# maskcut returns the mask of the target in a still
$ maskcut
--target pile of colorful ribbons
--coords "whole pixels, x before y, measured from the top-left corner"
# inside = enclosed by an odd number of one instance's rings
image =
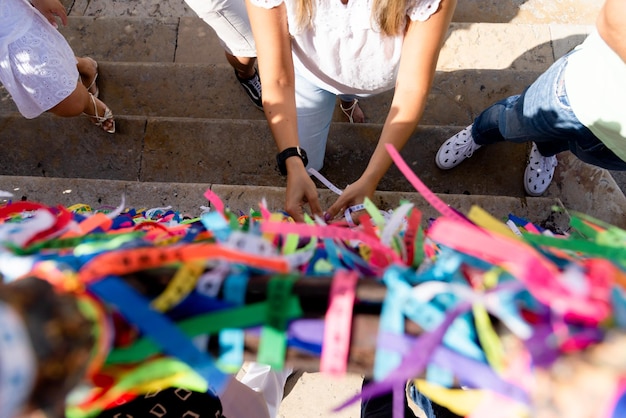
[[[211,207],[195,218],[186,218],[171,208],[137,209],[119,208],[93,209],[85,205],[51,207],[32,202],[10,202],[0,207],[0,273],[6,283],[31,275],[49,281],[60,291],[75,293],[85,314],[95,321],[96,344],[87,373],[87,381],[68,400],[67,417],[91,417],[107,407],[154,389],[170,386],[220,393],[242,363],[245,331],[254,329],[261,334],[257,361],[282,368],[287,346],[320,356],[322,372],[344,373],[349,356],[351,314],[357,283],[361,277],[378,277],[387,288],[381,311],[374,368],[375,381],[344,406],[364,396],[403,391],[406,382],[414,380],[421,392],[462,416],[493,416],[495,404],[498,417],[533,417],[532,373],[549,366],[563,356],[581,352],[604,340],[608,332],[626,327],[626,231],[580,214],[571,214],[568,235],[557,235],[513,215],[501,221],[475,207],[466,217],[441,202],[404,168],[399,156],[390,149],[392,157],[419,192],[442,213],[424,226],[420,210],[409,202],[383,213],[369,200],[357,226],[308,218],[305,223],[296,223],[283,213],[270,212],[261,202],[258,210],[235,214],[210,190],[205,195]],[[303,276],[333,276],[326,321],[296,336],[302,311],[298,297],[291,293],[291,286]],[[611,418],[624,412],[626,373],[620,374],[607,404],[601,406]],[[245,304],[246,286],[257,275],[271,275],[265,302]],[[204,335],[219,336],[220,354],[216,359],[194,342]],[[406,320],[416,323],[423,332],[417,336],[406,333]],[[521,342],[513,356],[506,337]],[[394,414],[400,414],[401,403],[394,403]],[[129,277],[142,288],[129,285]]]

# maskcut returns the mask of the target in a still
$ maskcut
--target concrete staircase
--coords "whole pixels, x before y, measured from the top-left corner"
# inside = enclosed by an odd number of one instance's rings
[[[166,206],[194,212],[207,201],[201,195],[210,186],[232,208],[247,211],[265,197],[271,209],[282,209],[284,180],[275,169],[275,147],[262,112],[253,107],[237,83],[213,31],[180,0],[64,0],[70,14],[69,25],[61,29],[77,55],[88,55],[100,61],[100,95],[116,115],[118,133],[110,135],[95,129],[86,118],[65,119],[47,115],[29,121],[21,117],[4,91],[0,89],[0,137],[6,151],[0,155],[0,190],[14,190],[16,197],[53,204],[88,203],[92,205],[116,205],[124,193],[127,205],[135,207]],[[561,154],[554,181],[544,198],[525,197],[522,182],[528,146],[505,144],[485,148],[457,169],[445,172],[435,167],[434,156],[441,142],[470,123],[483,108],[499,99],[520,91],[560,56],[580,42],[591,29],[602,0],[464,0],[459,3],[438,67],[435,82],[422,124],[401,154],[421,180],[447,203],[464,212],[476,203],[499,218],[511,212],[540,223],[554,221],[553,204],[589,214],[626,228],[625,197],[615,174],[583,164],[569,155]],[[368,162],[393,96],[389,93],[360,101],[369,123],[358,125],[347,124],[338,110],[334,116],[323,174],[340,188],[355,180]],[[383,209],[395,208],[401,199],[412,199],[427,216],[437,216],[394,166],[380,185],[376,203]],[[323,202],[330,202],[334,196],[320,184]],[[558,222],[565,228],[567,216]]]
[[[227,65],[215,34],[179,0],[63,0],[71,15],[68,27],[60,28],[78,55],[90,55],[100,62],[100,94],[116,115],[118,134],[109,135],[94,128],[86,118],[63,119],[47,115],[26,121],[0,87],[0,140],[5,149],[0,155],[0,190],[13,191],[15,199],[67,205],[85,202],[93,207],[119,205],[123,194],[128,207],[170,206],[197,215],[199,206],[208,204],[202,194],[210,187],[232,208],[247,211],[265,197],[271,209],[282,209],[284,180],[274,169],[275,147],[262,113],[251,105]],[[442,52],[430,100],[422,124],[401,154],[425,184],[447,203],[466,214],[474,203],[499,218],[512,213],[553,228],[566,229],[569,218],[553,211],[553,204],[589,214],[626,228],[623,212],[626,202],[617,175],[585,165],[563,154],[552,185],[544,198],[525,198],[522,183],[527,147],[508,144],[486,148],[455,170],[443,172],[434,165],[434,153],[445,139],[467,125],[486,106],[503,97],[518,93],[552,62],[583,39],[593,22],[602,0],[459,0],[449,38]],[[391,100],[391,93],[361,101],[369,123],[362,125],[346,124],[338,111],[332,128],[324,175],[341,188],[356,179],[372,151]],[[339,380],[306,373],[288,384],[278,417],[305,417],[355,418],[359,416],[358,405],[334,414],[328,411],[359,391],[362,377],[354,374]],[[413,201],[424,213],[424,218],[438,215],[394,167],[381,184],[375,202],[383,209],[395,208],[402,199]],[[331,191],[319,189],[324,203],[334,199]]]

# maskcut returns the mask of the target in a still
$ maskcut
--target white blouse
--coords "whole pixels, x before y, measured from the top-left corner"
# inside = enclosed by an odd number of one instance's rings
[[[404,36],[384,36],[376,26],[371,17],[372,0],[351,0],[345,5],[339,0],[316,0],[312,26],[303,30],[297,28],[295,22],[295,0],[251,0],[253,5],[265,8],[273,8],[285,1],[287,9],[289,28],[292,39],[294,65],[298,73],[317,86],[336,94],[369,95],[392,89],[395,85]],[[411,20],[425,21],[438,10],[440,0],[408,0],[407,15]]]

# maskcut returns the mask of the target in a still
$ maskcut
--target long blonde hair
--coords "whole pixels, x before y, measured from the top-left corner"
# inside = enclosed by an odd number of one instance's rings
[[[372,21],[375,22],[383,34],[390,36],[395,36],[404,32],[406,22],[407,0],[373,0],[373,4],[371,16]],[[306,28],[310,26],[315,12],[314,0],[296,0],[296,22],[299,28]],[[342,1],[340,0],[331,0],[334,1]]]

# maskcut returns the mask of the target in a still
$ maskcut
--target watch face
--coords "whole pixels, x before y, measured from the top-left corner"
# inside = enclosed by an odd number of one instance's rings
[[[297,149],[298,152],[300,157],[303,161],[306,167],[308,160],[306,152],[304,149],[298,146]]]

